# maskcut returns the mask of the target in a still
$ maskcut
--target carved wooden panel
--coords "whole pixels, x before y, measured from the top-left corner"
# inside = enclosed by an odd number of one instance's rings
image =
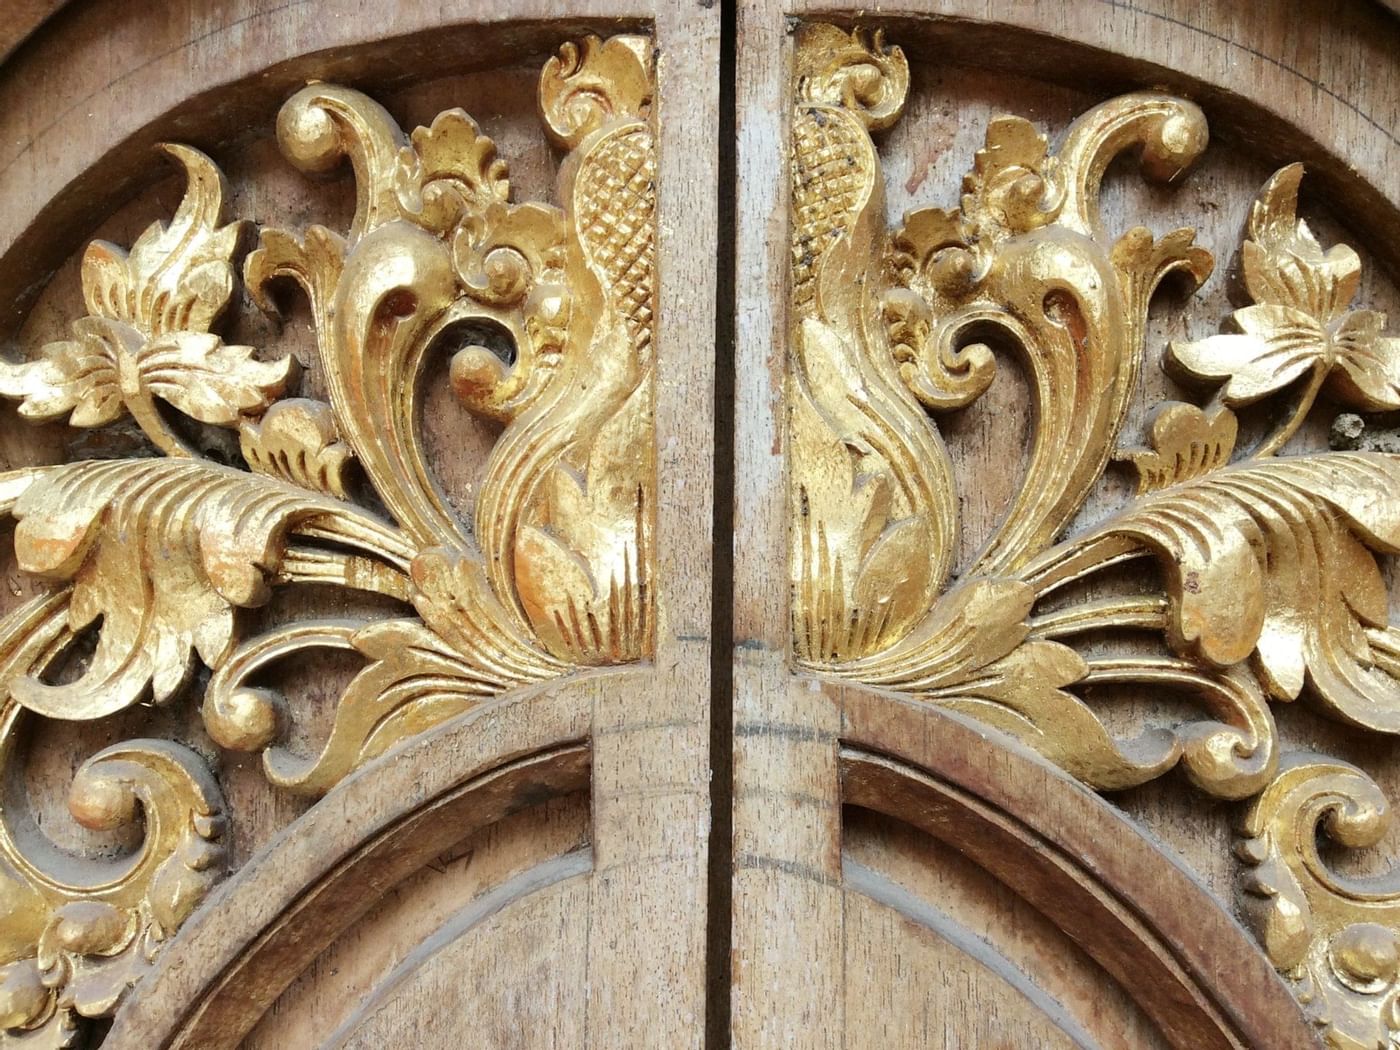
[[[1035,5],[938,0],[854,13],[813,2],[362,5],[355,0],[185,0],[154,6],[39,2],[19,5],[0,29],[0,492],[7,587],[0,592],[0,1046],[94,1047],[1221,1047],[1400,1046],[1400,890],[1387,802],[1399,793],[1394,555],[1400,551],[1400,288],[1400,19],[1373,1],[1202,7],[1183,0]]]
[[[372,12],[356,4],[191,3],[170,10],[69,4],[13,55],[0,79],[27,116],[5,166],[10,328],[3,378],[8,591],[5,600],[4,1035],[6,1046],[457,1045],[464,1024],[477,1045],[700,1045],[704,1026],[711,423],[696,394],[711,389],[715,186],[704,115],[715,102],[717,10],[547,9]],[[32,71],[47,69],[62,87],[37,91]]]
[[[1271,4],[1212,15],[1189,5],[927,5],[892,13],[756,4],[740,6],[737,293],[734,1028],[735,1045],[957,1045],[1390,1046],[1396,1025],[1395,887],[1383,792],[1394,785],[1392,648],[1397,336],[1393,268],[1395,91],[1393,19],[1363,5],[1293,18]],[[971,869],[983,880],[974,911],[951,885]],[[784,236],[741,236],[776,213]],[[1318,45],[1305,59],[1290,48],[1300,32]],[[793,958],[809,960],[800,982],[784,975]]]

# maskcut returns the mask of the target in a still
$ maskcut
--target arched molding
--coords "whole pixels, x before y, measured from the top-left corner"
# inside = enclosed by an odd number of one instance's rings
[[[119,1012],[104,1047],[235,1047],[276,997],[327,946],[398,883],[448,847],[509,814],[588,787],[594,699],[599,688],[624,689],[637,673],[619,672],[528,690],[480,708],[396,747],[343,782],[222,885],[164,949],[156,967]]]
[[[1175,1047],[1309,1047],[1314,1044],[1297,1005],[1249,934],[1171,853],[1106,801],[1013,740],[959,716],[865,688],[823,682],[822,690],[840,710],[842,801],[905,820],[970,858],[1057,924],[1111,974],[1132,975],[1123,986]]]

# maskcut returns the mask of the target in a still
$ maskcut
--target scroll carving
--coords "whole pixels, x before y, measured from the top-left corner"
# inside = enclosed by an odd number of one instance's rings
[[[282,106],[276,133],[284,157],[308,174],[353,168],[357,206],[349,230],[258,228],[224,219],[224,179],[210,158],[186,146],[162,147],[186,175],[185,198],[168,224],[155,223],[128,250],[95,241],[82,260],[85,315],[32,360],[0,362],[0,391],[26,419],[98,428],[128,415],[153,445],[154,456],[23,469],[0,475],[0,509],[14,518],[17,563],[43,581],[43,592],[0,623],[4,756],[23,718],[91,720],[139,703],[172,704],[185,696],[200,664],[211,670],[201,714],[220,747],[261,753],[268,778],[289,790],[318,794],[397,741],[516,687],[591,667],[647,658],[655,619],[653,389],[655,147],[650,122],[653,82],[651,41],[627,36],[567,43],[542,71],[538,102],[549,134],[563,151],[558,205],[513,201],[506,162],[468,114],[454,109],[406,135],[377,102],[349,88],[313,82]],[[80,823],[104,828],[144,816],[144,845],[88,885],[6,805],[0,837],[2,1027],[27,1044],[72,1046],[81,1017],[105,1016],[224,869],[224,816],[218,787],[195,752],[166,741],[134,740],[94,755],[76,779],[71,806]],[[429,358],[449,351],[452,390],[466,410],[501,426],[466,526],[436,484],[418,432],[419,379]],[[339,699],[329,740],[315,755],[296,755],[283,744],[297,704],[263,686],[258,674],[278,661],[315,648],[349,650],[365,662]],[[283,286],[298,286],[309,301],[328,402],[293,396],[298,367],[288,352],[226,344],[219,333],[240,273],[257,305],[275,315]],[[298,621],[245,637],[240,611],[265,604],[278,587],[313,582],[401,602],[402,616]],[[231,430],[242,460],[229,466],[200,454],[202,427]],[[82,638],[94,646],[76,677],[52,674]],[[508,353],[469,337],[485,327],[507,335]]]
[[[1347,246],[1324,248],[1295,213],[1302,166],[1284,167],[1259,194],[1241,256],[1251,303],[1234,312],[1227,333],[1169,347],[1167,366],[1209,397],[1159,406],[1146,450],[1120,447],[1121,433],[1144,359],[1148,300],[1169,275],[1196,288],[1214,265],[1189,228],[1156,237],[1142,226],[1110,238],[1099,216],[1100,181],[1116,156],[1136,151],[1144,177],[1168,184],[1182,178],[1207,146],[1206,118],[1193,103],[1150,92],[1105,101],[1072,123],[1057,150],[1025,119],[996,117],[966,177],[957,208],[913,211],[896,230],[886,228],[880,160],[871,135],[898,120],[910,80],[905,56],[879,36],[808,23],[797,34],[792,141],[792,234],[788,416],[793,642],[799,665],[965,713],[1019,737],[1092,787],[1107,791],[1145,783],[1178,764],[1199,788],[1222,799],[1255,799],[1246,824],[1244,904],[1269,952],[1335,1046],[1386,1046],[1400,1026],[1395,1000],[1399,888],[1379,884],[1359,890],[1322,868],[1314,842],[1318,823],[1349,845],[1366,842],[1384,803],[1360,771],[1281,758],[1271,703],[1302,698],[1329,716],[1371,731],[1400,732],[1400,652],[1377,556],[1400,551],[1400,456],[1365,452],[1283,454],[1321,391],[1357,410],[1400,410],[1400,339],[1387,335],[1383,315],[1353,306],[1361,260]],[[953,577],[960,493],[938,420],[986,393],[1006,352],[1020,356],[1034,401],[1034,433],[1019,491],[970,564]],[[1134,740],[1117,737],[1086,698],[1085,687],[1107,685],[1178,694],[1201,710],[1182,724],[1149,726]],[[1075,516],[1113,459],[1135,468],[1138,491],[1105,521],[1075,530]],[[1087,601],[1069,586],[1135,559],[1158,569],[1133,574],[1142,592]],[[1159,639],[1159,654],[1105,656],[1083,643],[1089,633],[1144,632]],[[1285,406],[1271,432],[1244,449],[1236,409],[1271,397]]]

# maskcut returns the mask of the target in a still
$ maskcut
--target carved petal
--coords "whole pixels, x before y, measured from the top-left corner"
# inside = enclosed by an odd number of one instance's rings
[[[129,254],[106,242],[93,242],[82,262],[84,293],[90,314],[126,322],[149,336],[178,331],[206,331],[226,305],[233,290],[233,271],[230,261],[237,244],[242,223],[219,226],[224,196],[223,176],[207,156],[185,145],[166,145],[161,147],[185,169],[189,181],[185,196],[170,224],[154,223],[137,239]]]
[[[1280,170],[1269,180],[1252,207],[1249,226],[1251,239],[1244,243],[1242,255],[1246,285],[1255,303],[1283,306],[1305,312],[1324,325],[1342,315],[1358,289],[1361,270],[1360,258],[1348,245],[1337,245],[1324,251],[1305,222],[1297,218],[1298,189],[1305,170],[1302,164],[1292,164]]]
[[[22,401],[18,411],[22,417],[37,422],[46,422],[71,414],[70,424],[77,427],[99,427],[115,421],[124,410],[114,348],[107,338],[105,325],[99,320],[83,318],[73,324],[75,340],[47,343],[40,358],[16,364],[0,361],[0,396]]]
[[[1223,391],[1226,403],[1234,406],[1249,403],[1283,388],[1314,367],[1330,363],[1330,341],[1327,333],[1313,317],[1295,308],[1275,305],[1255,305],[1236,311],[1233,319],[1243,333],[1214,336],[1194,342],[1173,342],[1170,349],[1174,363],[1193,376],[1212,380],[1229,379]]]
[[[1390,411],[1400,408],[1400,338],[1382,336],[1386,319],[1384,314],[1367,310],[1357,310],[1346,316],[1334,335],[1337,351],[1337,368],[1331,373],[1330,384],[1337,395],[1347,403],[1367,411]]]
[[[510,197],[506,162],[497,157],[494,143],[464,111],[455,108],[438,114],[429,127],[417,127],[411,135],[411,145],[401,149],[395,179],[399,198],[404,209],[426,227],[445,232],[465,213],[481,213],[491,202],[504,202]]]
[[[165,334],[146,344],[136,356],[141,383],[151,394],[164,400],[186,414],[204,422],[224,426],[235,426],[244,415],[258,415],[283,393],[297,369],[296,359],[289,355],[273,362],[254,359],[252,347],[226,345],[213,334],[183,331]]]

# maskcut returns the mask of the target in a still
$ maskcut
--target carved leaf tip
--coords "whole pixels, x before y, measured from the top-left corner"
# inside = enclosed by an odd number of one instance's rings
[[[1362,410],[1379,411],[1400,409],[1400,339],[1384,336],[1385,316],[1375,311],[1351,308],[1361,277],[1361,259],[1346,244],[1324,249],[1296,211],[1303,166],[1296,163],[1278,171],[1265,186],[1251,209],[1248,238],[1242,248],[1243,279],[1253,304],[1234,311],[1231,321],[1237,332],[1170,344],[1168,362],[1188,378],[1224,384],[1221,397],[1232,406],[1253,403],[1307,377],[1310,383],[1283,437],[1291,436],[1325,380],[1340,402]],[[1276,438],[1265,447],[1270,452],[1283,443]]]
[[[539,83],[539,107],[550,136],[561,149],[578,150],[588,135],[613,122],[643,120],[649,112],[653,97],[655,57],[651,39],[640,36],[620,35],[603,40],[593,34],[576,41],[567,41],[545,65]]]

